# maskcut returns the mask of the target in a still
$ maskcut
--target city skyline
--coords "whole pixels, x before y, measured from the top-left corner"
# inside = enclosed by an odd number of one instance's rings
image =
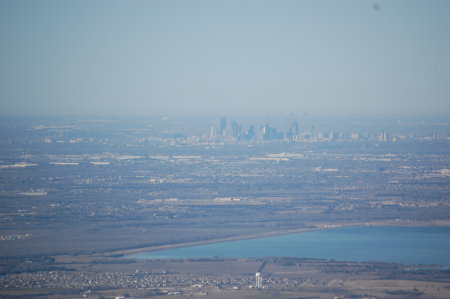
[[[2,115],[214,115],[272,114],[405,115],[447,115],[450,110],[450,25],[448,1],[237,1],[94,1],[1,1],[0,6],[0,37],[3,41],[0,57],[0,108]]]

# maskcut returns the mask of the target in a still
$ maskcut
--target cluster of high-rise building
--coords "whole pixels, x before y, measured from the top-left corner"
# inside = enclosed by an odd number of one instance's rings
[[[256,133],[253,125],[249,126],[248,130],[243,130],[242,125],[237,123],[236,121],[232,121],[230,126],[227,126],[227,122],[225,118],[220,118],[218,128],[211,126],[210,139],[215,140],[233,139],[238,140],[243,140],[250,141],[255,139]]]
[[[209,135],[209,139],[215,141],[275,141],[279,140],[290,141],[332,141],[355,140],[373,140],[383,142],[396,141],[400,138],[396,136],[392,137],[384,130],[378,134],[356,133],[347,133],[332,131],[325,132],[321,131],[317,131],[314,127],[302,130],[300,130],[300,126],[297,121],[293,121],[285,131],[276,128],[272,126],[267,122],[255,130],[255,125],[250,125],[245,129],[243,125],[234,120],[228,122],[225,118],[220,118],[217,126],[212,126]]]
[[[273,127],[268,123],[260,126],[259,130],[256,130],[254,125],[250,125],[245,131],[241,123],[240,125],[237,121],[232,121],[228,124],[226,118],[221,118],[219,121],[218,127],[211,127],[210,138],[213,140],[234,140],[243,141],[262,140],[266,141],[275,140],[282,140],[286,139],[291,140],[297,140],[299,136],[299,125],[296,121],[292,123],[289,128],[287,132],[279,131],[277,128]]]

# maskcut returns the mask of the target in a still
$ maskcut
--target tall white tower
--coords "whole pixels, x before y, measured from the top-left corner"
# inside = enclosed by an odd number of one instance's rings
[[[255,275],[255,281],[256,279],[255,284],[256,288],[262,288],[262,278],[260,272],[257,272]]]

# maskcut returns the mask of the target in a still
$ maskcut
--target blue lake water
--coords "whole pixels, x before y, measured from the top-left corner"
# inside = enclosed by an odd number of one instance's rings
[[[344,261],[370,261],[393,262],[409,264],[435,264],[450,268],[450,227],[435,226],[431,227],[404,227],[384,226],[380,227],[360,226],[330,229],[245,240],[209,244],[136,254],[127,256],[133,258],[184,258],[221,257],[231,257],[236,258],[277,256],[333,259]]]

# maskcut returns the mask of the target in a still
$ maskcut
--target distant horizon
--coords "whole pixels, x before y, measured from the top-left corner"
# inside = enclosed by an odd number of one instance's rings
[[[184,118],[188,119],[203,118],[270,118],[277,118],[281,117],[286,118],[323,118],[340,119],[353,120],[362,118],[366,118],[369,120],[380,119],[399,120],[403,119],[408,120],[423,120],[443,119],[450,118],[450,113],[438,113],[416,114],[375,114],[337,113],[333,114],[321,113],[303,113],[299,114],[291,113],[285,113],[233,114],[187,114],[63,114],[6,114],[0,112],[0,117],[5,118],[72,118],[70,119],[79,118],[131,118],[144,119],[148,118],[165,119],[180,119]]]

